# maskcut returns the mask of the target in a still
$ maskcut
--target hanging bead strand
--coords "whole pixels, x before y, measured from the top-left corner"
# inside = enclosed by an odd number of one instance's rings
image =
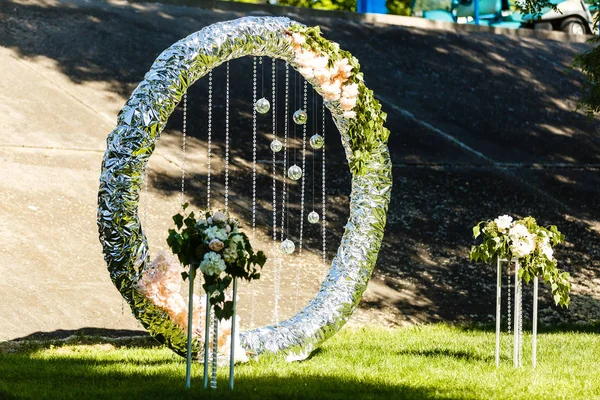
[[[183,98],[183,116],[182,139],[182,155],[181,178],[181,199],[180,203],[183,208],[185,201],[185,183],[186,161],[186,147],[187,125],[187,93],[184,93]]]
[[[302,148],[302,167],[301,190],[301,201],[300,222],[299,245],[299,256],[302,256],[303,244],[304,218],[305,204],[306,162],[306,149],[307,127],[306,123],[302,125],[303,129]],[[298,262],[296,269],[296,292],[294,309],[297,310],[300,290],[299,290],[301,279],[301,273],[302,271],[300,262]],[[307,107],[307,82],[304,78],[303,93],[303,109],[306,113]]]
[[[254,242],[256,233],[256,186],[257,140],[257,112],[256,107],[253,106],[253,145],[252,184],[252,242]],[[256,104],[257,98],[257,62],[256,57],[253,57],[253,105]],[[250,326],[255,327],[255,299],[256,295],[255,290],[255,286],[251,284],[251,311]]]
[[[279,273],[281,261],[277,247],[277,213],[276,190],[276,161],[275,152],[273,152],[272,175],[273,173],[273,242],[275,259],[274,262],[275,266],[274,271],[274,307],[273,320],[275,324],[279,324],[279,307],[280,285],[280,278]],[[273,57],[272,62],[272,133],[274,138],[276,138],[276,61]]]
[[[322,153],[322,214],[321,218],[322,224],[322,252],[323,274],[325,275],[327,272],[326,238],[326,175],[325,152],[326,148],[325,143],[326,134],[325,115],[325,104],[323,100],[322,109],[322,135],[323,140]]]
[[[287,150],[288,146],[289,120],[289,65],[286,61],[285,68],[285,86],[284,129],[283,159],[282,188],[281,232],[281,242],[283,243],[285,236],[286,201],[287,197],[287,179],[286,175],[287,167],[287,158],[288,154]]]
[[[229,127],[230,105],[230,101],[229,97],[230,93],[230,65],[229,60],[226,64],[226,107],[225,111],[226,115],[225,124],[225,137],[226,141],[225,156],[225,195],[224,193],[225,210],[226,214],[228,212],[229,194],[229,162],[230,150],[229,152],[230,144]]]
[[[213,82],[212,75],[212,69],[209,73],[208,84],[209,84],[208,99],[208,111],[207,134],[208,138],[207,143],[207,203],[207,208],[210,209],[211,205],[211,173],[212,139],[212,86]]]

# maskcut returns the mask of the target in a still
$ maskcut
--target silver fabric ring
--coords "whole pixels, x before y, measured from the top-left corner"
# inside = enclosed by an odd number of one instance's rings
[[[156,307],[135,289],[139,271],[150,261],[147,241],[142,229],[138,213],[138,202],[143,179],[142,172],[169,117],[189,87],[212,69],[229,60],[245,56],[265,56],[283,59],[297,69],[286,30],[298,23],[284,17],[246,17],[240,19],[211,25],[179,41],[160,54],[143,80],[135,90],[118,116],[118,124],[109,136],[100,179],[98,215],[98,227],[104,255],[112,281],[129,304],[135,317],[159,340],[181,355],[186,355],[186,333],[171,321],[166,312]],[[268,326],[241,333],[242,346],[258,355],[265,352],[284,354],[290,360],[304,359],[316,348],[345,324],[357,306],[371,276],[383,236],[392,182],[390,158],[386,143],[381,143],[373,149],[362,175],[353,175],[349,219],[340,245],[329,272],[315,298],[298,314],[274,326]],[[349,162],[353,154],[347,132],[349,121],[344,119],[338,104],[326,103],[338,128]],[[193,352],[198,354],[203,343],[194,343]],[[310,82],[320,94],[320,89],[315,82]]]

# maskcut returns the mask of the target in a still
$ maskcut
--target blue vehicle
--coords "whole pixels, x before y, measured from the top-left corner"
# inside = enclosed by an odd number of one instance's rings
[[[421,17],[432,20],[482,25],[505,28],[530,28],[538,30],[555,30],[574,35],[594,34],[598,33],[593,26],[593,16],[597,11],[597,5],[578,0],[552,0],[559,11],[554,11],[549,7],[543,10],[538,18],[530,14],[524,15],[511,10],[510,0],[413,0],[411,7],[413,16]]]
[[[474,24],[507,28],[520,28],[522,24],[521,15],[510,10],[510,4],[509,0],[478,0],[478,9],[476,9],[476,0],[413,0],[411,7],[413,16],[422,17],[427,19],[451,22]]]

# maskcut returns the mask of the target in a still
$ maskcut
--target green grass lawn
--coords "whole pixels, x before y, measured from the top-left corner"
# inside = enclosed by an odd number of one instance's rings
[[[175,355],[169,349],[153,346],[148,339],[122,341],[82,338],[74,343],[40,342],[18,345],[11,343],[0,344],[0,399],[185,399],[189,398],[238,399],[427,399],[431,398],[474,399],[600,399],[600,336],[597,327],[576,331],[565,329],[538,334],[538,367],[534,372],[530,366],[530,336],[525,337],[524,368],[514,370],[508,354],[509,336],[504,336],[504,352],[501,369],[494,366],[494,334],[492,330],[441,325],[429,325],[420,327],[389,329],[372,328],[345,329],[330,340],[308,360],[289,364],[278,358],[262,357],[260,361],[236,366],[236,390],[231,394],[227,388],[227,367],[220,368],[218,391],[202,391],[202,365],[195,364],[191,391],[184,388],[185,360]]]

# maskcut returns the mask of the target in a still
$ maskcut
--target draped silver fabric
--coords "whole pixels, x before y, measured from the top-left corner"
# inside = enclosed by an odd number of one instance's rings
[[[291,47],[285,33],[286,29],[297,23],[285,17],[246,17],[209,26],[179,41],[160,54],[119,114],[117,126],[107,138],[107,149],[103,160],[98,199],[98,227],[104,255],[112,281],[130,306],[134,315],[152,335],[181,355],[186,355],[186,333],[173,323],[166,312],[156,307],[134,288],[139,273],[150,260],[148,245],[138,213],[138,203],[143,181],[143,170],[168,119],[190,85],[224,62],[244,56],[265,56],[283,59],[296,68]],[[259,354],[267,352],[284,354],[290,360],[304,359],[317,347],[341,328],[356,308],[371,276],[383,236],[392,182],[390,157],[385,142],[373,151],[363,175],[353,176],[349,218],[341,243],[328,274],[315,298],[298,314],[274,326],[263,327],[242,333],[242,345],[249,351]],[[347,157],[352,157],[347,130],[350,120],[345,120],[337,102],[326,102],[341,135]],[[198,353],[203,343],[194,343],[193,352]],[[315,81],[310,82],[320,94],[320,88]]]

